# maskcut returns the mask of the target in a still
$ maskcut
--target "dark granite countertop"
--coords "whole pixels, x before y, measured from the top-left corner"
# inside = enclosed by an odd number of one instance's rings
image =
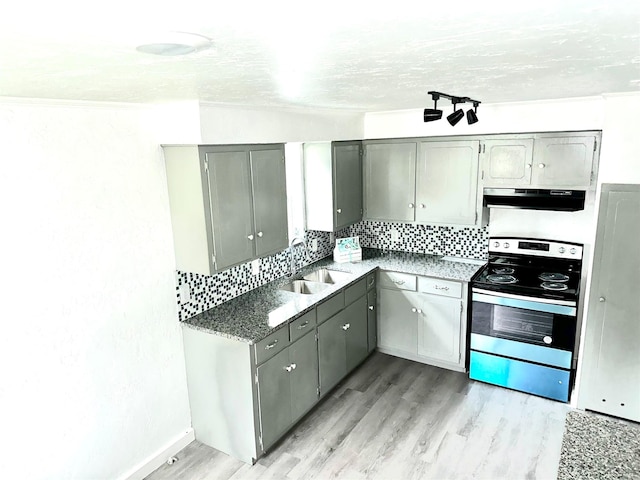
[[[297,272],[294,277],[284,277],[262,286],[188,319],[183,322],[185,326],[210,333],[223,336],[252,344],[256,343],[278,329],[286,327],[288,323],[310,310],[317,304],[343,288],[357,281],[371,272],[380,269],[459,281],[468,282],[480,267],[480,264],[443,258],[439,256],[411,253],[363,249],[363,261],[354,263],[336,263],[330,256],[306,267]],[[327,268],[354,274],[352,279],[329,285],[319,293],[304,295],[278,290],[283,285],[320,268]]]

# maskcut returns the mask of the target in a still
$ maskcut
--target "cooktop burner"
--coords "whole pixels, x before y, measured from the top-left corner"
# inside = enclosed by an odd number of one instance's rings
[[[568,290],[568,286],[566,283],[554,282],[543,282],[541,285],[542,288],[546,290],[559,291],[563,291]]]
[[[544,282],[565,282],[569,281],[569,276],[562,273],[554,273],[544,272],[537,277]]]
[[[493,273],[501,275],[510,275],[514,273],[515,269],[510,267],[493,267],[492,270]]]
[[[517,281],[515,277],[511,275],[501,274],[491,274],[486,277],[489,282],[499,284],[513,284]]]

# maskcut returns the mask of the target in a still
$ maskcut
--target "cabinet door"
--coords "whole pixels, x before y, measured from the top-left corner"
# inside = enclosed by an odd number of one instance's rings
[[[348,328],[346,331],[346,367],[347,373],[351,371],[363,361],[368,356],[367,313],[367,297],[365,294],[345,309]]]
[[[249,165],[246,151],[225,151],[221,149],[214,149],[205,152],[205,171],[207,175],[209,202],[210,207],[216,271],[248,260],[254,256],[252,198]]]
[[[531,181],[531,174],[533,158],[533,138],[518,138],[514,139],[500,139],[486,140],[484,143],[483,183],[485,187],[504,187],[529,185]]]
[[[322,324],[318,328],[318,345],[319,367],[320,390],[322,395],[326,394],[332,388],[343,378],[346,373],[346,338],[343,326],[348,323],[346,310],[342,310]]]
[[[581,187],[585,188],[590,185],[595,146],[595,136],[568,136],[566,137],[536,138],[535,143],[532,185],[546,187]]]
[[[420,294],[420,311],[418,315],[418,354],[424,356],[448,362],[458,363],[460,359],[461,305],[461,300],[433,295]]]
[[[416,184],[416,222],[470,225],[476,224],[478,203],[477,186],[479,150],[479,141],[453,141],[449,142],[420,142]]]
[[[398,290],[379,289],[378,337],[378,346],[416,355],[417,351],[417,337],[418,333],[417,320],[417,308],[418,302],[415,293]]]
[[[364,163],[364,199],[365,219],[372,220],[414,221],[415,189],[415,172],[417,149],[417,142],[405,142],[403,143],[379,143],[365,144]]]
[[[290,375],[291,387],[291,400],[292,422],[294,422],[307,412],[318,400],[318,352],[315,332],[312,330],[289,347],[289,357],[291,364],[295,366]]]
[[[640,234],[640,185],[603,184],[598,216],[593,265],[592,282],[585,328],[578,407],[592,410],[640,422],[640,328],[640,298],[638,294],[638,277],[640,273],[640,252],[637,245]]]
[[[376,349],[377,345],[377,295],[375,289],[368,292],[367,298],[368,300],[367,310],[368,336],[368,352],[371,352]]]
[[[258,394],[262,440],[265,449],[272,445],[288,428],[292,422],[291,399],[290,374],[287,370],[291,363],[289,359],[289,349],[285,349],[257,368],[258,380]]]
[[[338,230],[361,220],[362,216],[362,180],[361,147],[359,143],[334,143],[332,160],[333,164],[334,206],[334,230]]]
[[[252,233],[255,243],[255,255],[260,256],[287,248],[288,244],[288,235],[284,153],[283,147],[272,147],[268,149],[250,150],[251,177],[253,196],[253,205],[255,224],[255,229]]]

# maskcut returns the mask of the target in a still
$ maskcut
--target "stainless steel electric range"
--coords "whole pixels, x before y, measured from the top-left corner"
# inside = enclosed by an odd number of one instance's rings
[[[561,401],[568,402],[574,378],[572,367],[577,325],[577,316],[583,249],[581,244],[534,239],[497,237],[490,239],[488,264],[475,275],[471,282],[471,294],[469,376],[473,379]]]

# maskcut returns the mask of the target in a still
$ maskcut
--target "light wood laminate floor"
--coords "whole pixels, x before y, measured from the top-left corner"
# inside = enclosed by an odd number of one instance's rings
[[[176,456],[180,459],[172,465],[164,465],[149,476],[148,480],[261,479],[459,479],[466,478],[489,479],[556,479],[566,414],[570,407],[565,404],[469,380],[467,375],[421,364],[376,352],[312,411],[267,455],[251,467],[199,442],[193,442]]]

